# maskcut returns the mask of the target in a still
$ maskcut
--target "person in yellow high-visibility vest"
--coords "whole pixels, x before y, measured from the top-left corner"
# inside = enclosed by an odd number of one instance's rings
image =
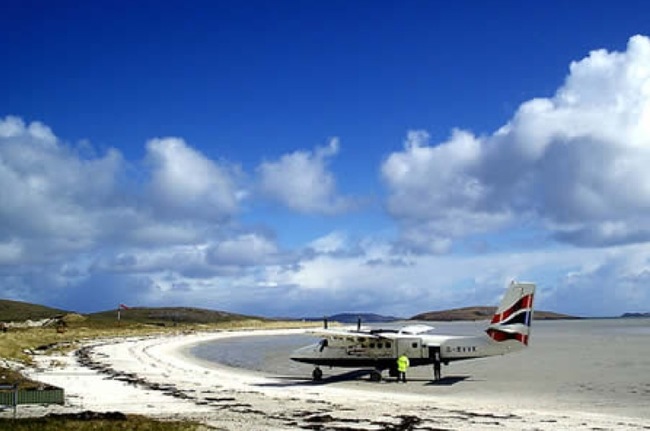
[[[397,362],[398,378],[397,379],[398,383],[400,380],[406,383],[406,372],[410,364],[410,362],[407,356],[403,354],[402,355],[398,357]]]

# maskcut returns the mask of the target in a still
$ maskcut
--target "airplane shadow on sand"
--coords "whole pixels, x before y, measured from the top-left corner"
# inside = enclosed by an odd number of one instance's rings
[[[440,380],[434,381],[436,380],[429,380],[426,384],[426,386],[450,386],[463,381],[470,379],[470,376],[450,376],[446,377],[442,377]]]
[[[315,386],[331,384],[342,382],[359,380],[363,378],[367,378],[369,383],[377,383],[369,381],[369,376],[373,370],[355,370],[339,374],[328,376],[319,381],[315,381],[308,377],[294,376],[273,376],[274,379],[282,380],[282,382],[256,384],[256,386],[267,387],[284,387],[307,386]],[[425,382],[424,385],[429,386],[450,386],[466,380],[471,376],[448,376],[436,381],[430,379],[420,378],[409,378],[408,383],[416,383]],[[392,377],[382,379],[382,384],[398,384],[397,380]]]

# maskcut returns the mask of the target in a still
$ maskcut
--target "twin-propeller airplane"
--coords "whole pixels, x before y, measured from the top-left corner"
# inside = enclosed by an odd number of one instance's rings
[[[304,347],[293,352],[291,360],[316,365],[311,377],[316,381],[321,380],[323,375],[320,366],[360,368],[370,367],[374,369],[370,375],[372,381],[381,381],[383,370],[388,370],[391,376],[397,376],[396,364],[398,356],[405,355],[409,358],[411,366],[434,365],[438,370],[441,363],[446,365],[450,362],[505,354],[520,350],[528,345],[533,314],[533,300],[536,284],[516,282],[512,281],[486,330],[485,336],[466,336],[435,334],[431,332],[434,328],[427,325],[416,325],[406,326],[399,329],[362,329],[360,323],[355,330],[320,329],[311,332],[323,338],[318,343]]]

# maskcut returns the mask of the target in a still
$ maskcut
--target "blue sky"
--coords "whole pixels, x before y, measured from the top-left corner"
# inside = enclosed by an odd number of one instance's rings
[[[272,316],[320,315],[344,311],[368,311],[406,316],[429,310],[496,302],[506,284],[513,278],[538,282],[538,308],[585,315],[607,315],[650,310],[647,282],[650,268],[650,185],[650,44],[644,22],[649,7],[643,2],[489,2],[283,2],[133,2],[9,1],[0,15],[0,185],[0,296],[81,311],[105,310],[121,303],[146,306],[185,305]]]

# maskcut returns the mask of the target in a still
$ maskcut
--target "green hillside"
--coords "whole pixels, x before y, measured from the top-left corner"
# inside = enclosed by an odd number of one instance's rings
[[[5,322],[15,321],[36,320],[60,316],[67,313],[65,311],[44,306],[18,301],[0,299],[0,321]]]
[[[158,308],[140,307],[132,307],[132,308],[120,310],[120,321],[127,322],[150,324],[209,324],[251,319],[265,320],[265,319],[220,311],[186,307],[162,307]],[[117,310],[108,310],[103,312],[88,314],[88,322],[96,322],[117,321]]]
[[[151,324],[165,326],[172,324],[211,324],[253,319],[258,320],[269,320],[261,318],[220,311],[186,307],[163,307],[159,308],[139,307],[135,307],[120,311],[120,322],[128,323]],[[87,314],[82,317],[78,314],[76,319],[67,319],[71,316],[70,312],[30,303],[8,300],[0,300],[0,322],[35,320],[65,316],[67,323],[75,323],[82,326],[96,326],[117,321],[117,310],[114,309],[96,313]]]
[[[427,312],[414,316],[409,320],[440,321],[459,321],[486,320],[492,317],[495,312],[497,307],[491,306],[474,306],[455,309]],[[534,320],[551,320],[574,319],[579,319],[579,317],[563,314],[548,311],[534,310]]]

